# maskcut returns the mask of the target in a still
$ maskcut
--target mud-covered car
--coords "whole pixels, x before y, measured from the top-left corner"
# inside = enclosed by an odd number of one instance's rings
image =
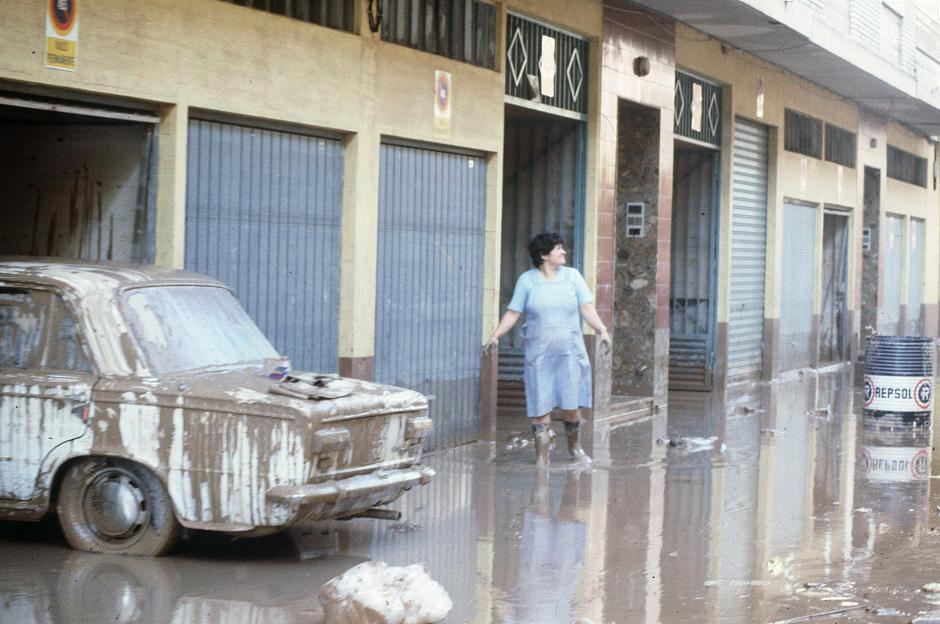
[[[172,547],[183,527],[249,536],[271,533],[301,521],[383,514],[376,507],[394,501],[408,488],[429,482],[434,471],[419,466],[422,440],[431,429],[425,397],[413,391],[349,379],[292,371],[224,285],[200,275],[164,268],[42,260],[0,259],[0,518],[36,521],[55,509],[67,541],[76,549],[127,554],[164,554]]]

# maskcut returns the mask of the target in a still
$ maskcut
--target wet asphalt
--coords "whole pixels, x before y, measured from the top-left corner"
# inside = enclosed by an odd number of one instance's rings
[[[291,624],[323,621],[316,593],[321,584],[364,560],[381,560],[395,566],[421,562],[455,601],[447,622],[499,623],[768,622],[887,622],[940,621],[940,593],[924,592],[923,585],[940,581],[940,465],[932,456],[930,429],[865,418],[850,372],[844,371],[730,389],[725,399],[694,393],[671,395],[668,408],[653,416],[595,433],[593,471],[567,468],[559,444],[548,475],[536,474],[532,446],[510,441],[504,426],[498,444],[481,443],[430,455],[427,460],[439,473],[432,485],[407,494],[396,506],[404,513],[400,522],[359,519],[289,532],[267,538],[235,540],[216,534],[191,533],[169,557],[142,560],[71,552],[53,521],[36,524],[0,523],[0,623],[133,622],[189,624]]]

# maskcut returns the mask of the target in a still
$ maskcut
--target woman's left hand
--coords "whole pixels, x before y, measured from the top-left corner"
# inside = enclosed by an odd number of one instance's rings
[[[599,338],[599,343],[602,354],[606,355],[610,353],[612,348],[612,340],[607,330],[606,329],[600,333]]]

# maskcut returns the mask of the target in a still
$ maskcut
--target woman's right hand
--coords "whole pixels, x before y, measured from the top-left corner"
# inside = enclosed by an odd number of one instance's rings
[[[499,340],[495,337],[491,337],[489,341],[485,344],[483,346],[482,350],[484,354],[487,354],[498,348],[499,344]]]

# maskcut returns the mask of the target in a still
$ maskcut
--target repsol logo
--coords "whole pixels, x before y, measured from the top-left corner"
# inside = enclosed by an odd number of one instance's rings
[[[891,399],[912,400],[914,397],[912,389],[906,388],[882,387],[874,387],[874,394],[875,398],[884,399]]]
[[[874,409],[894,409],[929,410],[932,402],[932,381],[929,377],[916,378],[865,376],[863,388],[864,407]]]

